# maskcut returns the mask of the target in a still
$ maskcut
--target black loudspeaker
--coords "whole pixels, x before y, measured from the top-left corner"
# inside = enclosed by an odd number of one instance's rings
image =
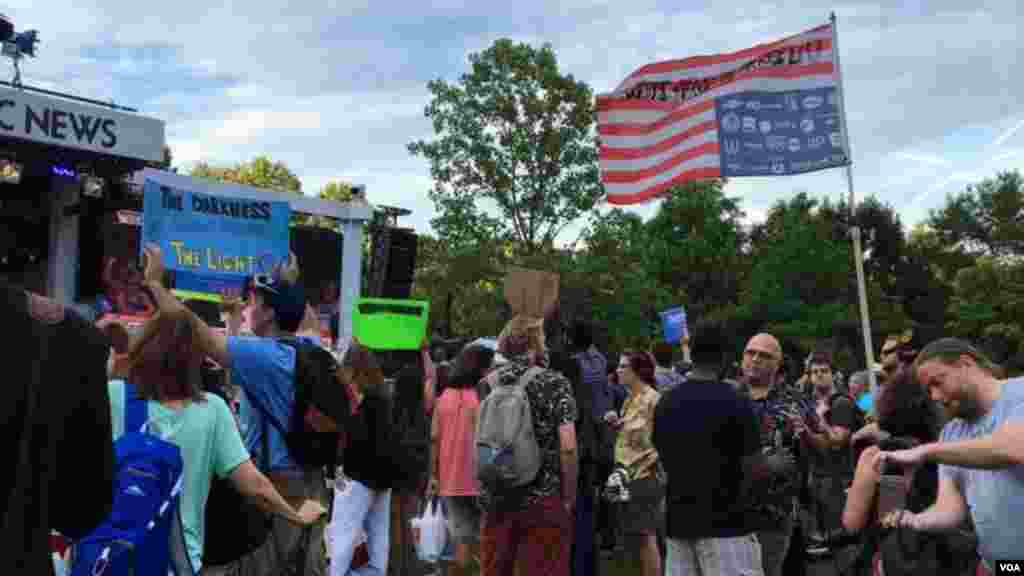
[[[297,257],[307,298],[314,302],[319,302],[322,288],[333,282],[336,287],[340,279],[343,248],[343,236],[333,230],[316,227],[299,226],[291,228],[290,247]]]
[[[373,231],[369,289],[370,294],[375,297],[397,299],[406,299],[410,297],[414,275],[418,243],[416,234],[410,229],[379,228]]]
[[[404,284],[412,284],[413,280],[417,253],[418,240],[416,235],[412,230],[402,229],[391,229],[390,234],[390,242],[387,271],[387,283]]]

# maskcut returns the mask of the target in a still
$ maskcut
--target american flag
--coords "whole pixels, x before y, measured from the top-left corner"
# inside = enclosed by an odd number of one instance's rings
[[[772,93],[837,87],[839,76],[833,55],[833,27],[830,23],[784,39],[732,53],[698,56],[649,64],[633,72],[610,94],[597,96],[600,171],[609,203],[622,205],[641,203],[656,197],[675,185],[687,181],[723,177],[719,142],[720,121],[716,112],[716,100],[749,92]]]

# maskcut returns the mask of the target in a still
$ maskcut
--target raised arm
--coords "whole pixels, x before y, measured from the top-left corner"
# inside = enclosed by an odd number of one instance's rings
[[[158,313],[173,318],[183,317],[188,319],[194,331],[200,353],[211,358],[226,370],[230,368],[230,358],[228,353],[226,337],[217,333],[182,303],[168,290],[163,286],[162,279],[164,275],[164,268],[162,260],[162,251],[158,246],[150,244],[145,247],[146,265],[144,286],[156,304]]]

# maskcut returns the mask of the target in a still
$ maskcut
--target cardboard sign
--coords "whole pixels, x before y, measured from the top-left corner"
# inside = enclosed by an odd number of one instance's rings
[[[368,298],[359,298],[353,308],[352,317],[353,336],[362,345],[373,350],[418,350],[426,338],[429,316],[429,302],[423,301]]]
[[[664,340],[668,343],[677,343],[684,337],[688,335],[686,311],[683,307],[676,307],[660,313],[662,322]]]
[[[505,278],[504,295],[514,315],[521,315],[536,318],[545,318],[551,313],[558,299],[559,289],[559,275],[551,272],[521,268],[510,268]]]

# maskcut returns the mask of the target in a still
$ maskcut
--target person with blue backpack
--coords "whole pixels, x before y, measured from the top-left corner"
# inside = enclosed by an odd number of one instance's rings
[[[213,477],[229,478],[237,490],[267,512],[301,525],[312,525],[327,512],[321,504],[308,499],[297,511],[281,496],[269,479],[253,465],[227,404],[218,396],[201,391],[200,366],[204,358],[194,353],[194,334],[187,319],[155,316],[132,342],[128,353],[130,364],[127,380],[113,379],[108,384],[112,432],[117,460],[114,505],[108,521],[75,544],[70,576],[132,573],[189,575],[201,572],[205,532],[204,513]]]
[[[214,330],[180,302],[163,285],[164,268],[162,250],[154,244],[146,247],[145,289],[153,296],[160,314],[187,319],[196,336],[195,354],[212,359],[230,375],[230,381],[240,389],[239,418],[244,445],[256,464],[294,508],[309,498],[326,504],[328,487],[324,480],[325,454],[333,458],[337,452],[338,435],[348,412],[341,385],[335,382],[335,362],[329,353],[312,340],[297,337],[308,306],[294,253],[270,274],[258,274],[251,278],[248,324],[255,337],[227,336]],[[323,551],[324,526],[301,527],[275,516],[264,544],[236,561],[218,568],[227,574],[268,575],[299,572],[320,576],[327,571]],[[321,401],[325,396],[336,405],[327,410]]]

